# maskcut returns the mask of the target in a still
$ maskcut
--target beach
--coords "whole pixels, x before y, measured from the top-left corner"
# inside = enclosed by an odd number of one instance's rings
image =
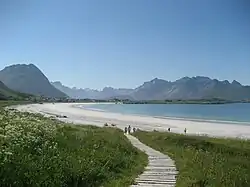
[[[114,113],[102,111],[94,110],[89,110],[85,108],[79,108],[79,104],[84,106],[84,103],[43,103],[45,104],[40,104],[20,105],[13,107],[21,111],[28,112],[40,113],[46,116],[67,116],[67,118],[58,118],[63,121],[81,125],[84,124],[102,126],[106,123],[111,124],[116,124],[117,127],[123,130],[126,126],[130,125],[141,130],[150,131],[156,130],[159,131],[166,131],[169,127],[171,130],[171,132],[178,133],[184,133],[184,129],[187,128],[187,134],[205,135],[209,136],[220,137],[245,138],[250,138],[250,126],[244,125],[240,123],[219,122],[213,121],[214,122],[204,121],[197,121],[188,119],[164,118],[158,118],[151,116],[147,116],[124,114]]]

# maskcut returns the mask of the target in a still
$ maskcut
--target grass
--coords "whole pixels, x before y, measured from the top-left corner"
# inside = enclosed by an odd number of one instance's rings
[[[0,108],[1,108],[12,105],[28,104],[29,104],[33,103],[30,101],[26,101],[22,100],[18,101],[12,100],[0,100]]]
[[[161,132],[146,132],[140,131],[135,133],[135,136],[139,138],[144,143],[161,152],[169,155],[176,163],[177,169],[180,171],[177,179],[177,187],[250,187],[250,141],[234,139],[224,139],[195,136],[188,136],[171,133]]]
[[[0,186],[11,187],[22,187],[27,186],[36,187],[40,186],[59,187],[57,186],[90,187],[100,186],[109,187],[118,187],[129,186],[137,175],[142,172],[147,162],[147,156],[143,153],[134,148],[120,130],[113,128],[100,128],[92,126],[75,126],[63,123],[53,119],[47,118],[37,114],[23,113],[0,109],[0,180],[1,178]]]

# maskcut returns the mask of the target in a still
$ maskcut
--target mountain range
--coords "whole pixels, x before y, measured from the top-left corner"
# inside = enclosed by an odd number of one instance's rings
[[[197,76],[195,77],[185,77],[172,82],[161,79],[156,78],[150,81],[144,83],[140,86],[134,89],[118,89],[110,87],[106,87],[101,91],[90,89],[83,89],[71,88],[64,86],[61,82],[57,81],[52,83],[55,87],[65,93],[69,96],[73,98],[77,98],[102,99],[106,99],[115,98],[119,99],[140,100],[167,100],[169,99],[174,100],[179,99],[184,100],[207,99],[217,98],[221,99],[232,100],[241,100],[250,99],[250,86],[244,86],[234,80],[231,84],[228,80],[221,81],[207,77],[201,76]]]
[[[59,81],[54,82],[50,82],[40,69],[33,64],[17,64],[6,67],[0,71],[0,97],[2,89],[2,93],[20,93],[18,92],[49,97],[55,97],[59,98],[66,97],[81,99],[111,99],[115,98],[119,99],[140,100],[174,100],[178,99],[183,100],[208,99],[214,99],[212,98],[231,100],[250,100],[250,86],[245,86],[234,80],[233,82],[226,81],[221,81],[202,76],[190,77],[184,77],[175,81],[168,81],[156,78],[146,82],[134,89],[126,88],[118,88],[106,87],[101,90],[97,90],[86,88],[84,89],[75,87],[71,88],[64,85]],[[4,97],[4,94],[1,96]]]
[[[111,87],[107,87],[103,88],[104,89],[100,91],[98,90],[86,88],[84,89],[80,88],[80,89],[74,87],[72,88],[65,86],[60,82],[58,81],[54,82],[51,82],[51,84],[57,88],[59,90],[60,90],[68,95],[69,97],[77,99],[83,99],[87,98],[92,99],[109,99],[113,97],[117,97],[128,96],[129,98],[129,94],[130,94],[135,90],[131,89],[121,89],[123,88],[116,89]],[[132,97],[129,99],[133,99]]]

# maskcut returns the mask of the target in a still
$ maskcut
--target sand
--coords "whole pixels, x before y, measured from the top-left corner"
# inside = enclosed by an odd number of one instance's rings
[[[171,118],[159,118],[148,116],[144,116],[123,114],[100,111],[84,109],[78,107],[79,105],[83,105],[83,103],[54,103],[56,104],[48,103],[38,104],[22,105],[16,106],[17,110],[30,112],[41,113],[47,116],[56,115],[64,115],[68,118],[61,118],[62,121],[71,122],[77,124],[91,124],[99,126],[103,126],[105,122],[106,123],[111,124],[111,123],[116,124],[117,127],[123,129],[127,126],[130,125],[139,129],[149,131],[155,130],[160,131],[166,131],[170,126],[171,132],[180,133],[184,133],[184,129],[187,128],[187,134],[208,135],[208,136],[225,137],[250,138],[250,125],[243,125],[243,123],[214,122],[206,121],[197,121],[181,119]]]

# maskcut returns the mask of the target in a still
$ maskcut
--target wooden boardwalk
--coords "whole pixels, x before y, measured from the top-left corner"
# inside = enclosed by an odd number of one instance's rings
[[[176,183],[176,177],[178,173],[175,166],[174,161],[167,156],[158,151],[157,151],[142,143],[136,138],[133,136],[126,134],[127,137],[135,147],[143,151],[148,155],[148,159],[149,161],[147,167],[146,167],[144,172],[136,178],[135,182],[136,183],[130,186],[132,187],[174,187]]]

